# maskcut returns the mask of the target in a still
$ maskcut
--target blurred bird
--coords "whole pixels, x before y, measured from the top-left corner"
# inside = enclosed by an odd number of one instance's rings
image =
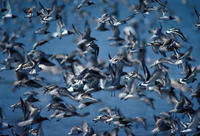
[[[81,1],[77,8],[78,9],[82,8],[83,6],[87,4],[89,6],[94,4],[94,2],[93,1],[85,0],[81,0]]]

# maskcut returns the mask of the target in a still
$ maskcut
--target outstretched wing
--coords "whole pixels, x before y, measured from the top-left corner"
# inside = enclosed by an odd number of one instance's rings
[[[80,36],[82,37],[83,35],[80,31],[79,32],[73,24],[72,23],[72,27],[75,32]]]
[[[90,37],[90,35],[91,31],[90,26],[87,20],[86,19],[85,25],[84,36],[86,37]]]

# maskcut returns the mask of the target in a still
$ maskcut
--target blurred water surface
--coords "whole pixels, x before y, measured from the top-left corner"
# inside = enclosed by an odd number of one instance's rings
[[[98,92],[94,93],[94,97],[102,100],[103,101],[90,106],[78,111],[82,113],[86,111],[90,111],[90,116],[84,117],[75,117],[65,118],[59,121],[52,119],[43,123],[44,134],[47,136],[59,136],[66,135],[73,126],[80,125],[82,124],[82,120],[88,122],[97,132],[101,132],[106,130],[109,131],[114,127],[111,125],[100,123],[95,123],[91,120],[98,115],[98,109],[105,106],[115,107],[119,108],[124,115],[128,117],[132,117],[139,116],[147,118],[148,129],[146,130],[141,126],[138,128],[133,127],[133,131],[136,135],[140,136],[144,136],[151,135],[151,131],[154,127],[154,123],[153,116],[162,112],[171,110],[173,106],[168,104],[165,98],[160,98],[157,94],[153,93],[150,94],[151,97],[155,98],[155,105],[156,109],[154,110],[149,107],[144,103],[136,99],[130,99],[125,101],[118,98],[118,95],[122,90],[117,91],[115,96],[111,96],[111,92],[103,91]],[[176,16],[180,16],[182,22],[178,23],[174,21],[162,22],[154,21],[155,19],[153,15],[143,15],[135,18],[144,18],[144,22],[139,26],[140,30],[145,32],[140,34],[140,38],[145,38],[148,42],[150,35],[147,29],[147,25],[151,23],[150,21],[154,22],[153,28],[155,28],[161,23],[163,27],[163,31],[171,27],[176,27],[182,30],[189,40],[189,42],[184,44],[186,50],[189,46],[193,46],[192,54],[196,60],[192,65],[196,65],[200,64],[199,56],[200,50],[200,34],[194,27],[195,22],[197,19],[193,12],[193,6],[200,10],[200,0],[188,0],[188,5],[181,4],[181,0],[168,0],[169,6]],[[27,88],[23,88],[14,93],[11,91],[13,82],[15,81],[15,75],[13,71],[2,71],[0,75],[4,79],[0,79],[0,107],[2,107],[7,119],[9,123],[18,123],[16,122],[23,118],[20,110],[13,111],[9,106],[17,102],[25,91],[30,91],[31,89]],[[103,60],[108,61],[108,52],[112,56],[119,52],[119,47],[110,46],[107,38],[112,35],[111,29],[105,33],[106,32],[99,32],[95,30],[96,24],[91,23],[91,28],[92,32],[91,35],[97,39],[96,43],[100,46],[100,51],[99,58]],[[69,36],[61,38],[63,40],[56,39],[51,41],[45,45],[38,48],[48,53],[54,54],[61,53],[69,53],[74,50],[76,46],[74,42],[76,36]],[[84,20],[78,19],[78,21],[74,21],[76,17],[69,13],[66,16],[66,21],[67,27],[71,28],[72,23],[76,26],[83,32]],[[51,83],[61,85],[59,86],[64,86],[62,76],[60,75],[52,75],[48,73],[42,73]],[[29,37],[35,28],[37,28],[41,25],[39,23],[38,25],[31,27],[25,38],[20,39],[21,42],[25,43],[26,50],[30,50],[32,48],[33,42],[31,42]],[[35,104],[42,108],[43,108],[49,103],[50,97],[46,95],[43,95],[40,93],[38,97],[40,99],[40,103]],[[96,18],[101,16],[101,12],[95,5],[85,9],[92,12],[92,17]],[[152,63],[156,59],[160,56],[159,55],[155,55],[150,47],[148,47],[147,58],[150,58],[150,62],[148,62],[148,65]],[[124,5],[120,4],[118,8],[119,8],[120,12],[120,18],[126,17],[129,13]],[[175,68],[171,68],[170,72],[170,76],[176,78],[182,76],[176,74],[180,69]],[[11,31],[16,28],[9,21],[3,25],[6,28]],[[51,112],[47,112],[47,109],[43,109],[41,114],[44,116],[49,116]],[[56,31],[56,24],[52,22],[51,26],[50,31]],[[21,8],[30,6],[27,1],[21,4]],[[41,92],[41,89],[33,89],[34,91]],[[124,135],[124,132],[120,130],[119,135]],[[0,55],[1,61],[6,56]],[[41,1],[47,6],[49,2]],[[64,101],[73,103],[67,98]],[[124,26],[120,26],[120,30],[122,30],[123,30]],[[35,38],[41,39],[42,37],[39,36]],[[121,32],[121,36],[123,36],[122,31]],[[24,17],[21,14],[20,17]],[[73,104],[77,105],[77,103]]]

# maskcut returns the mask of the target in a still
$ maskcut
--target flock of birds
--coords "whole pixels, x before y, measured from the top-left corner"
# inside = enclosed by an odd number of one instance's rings
[[[181,23],[181,18],[172,13],[166,0],[138,0],[138,4],[134,4],[127,0],[120,0],[116,1],[108,0],[83,0],[79,1],[69,0],[58,1],[54,0],[39,1],[33,0],[29,0],[25,8],[21,10],[19,1],[2,0],[0,3],[1,8],[0,15],[0,39],[1,59],[2,59],[0,71],[13,71],[16,75],[16,81],[14,81],[12,89],[13,93],[17,92],[22,88],[26,89],[23,96],[20,97],[18,102],[9,107],[13,110],[13,117],[15,110],[22,110],[22,115],[21,120],[14,124],[7,122],[3,106],[0,110],[0,135],[26,136],[31,135],[36,136],[40,136],[44,135],[42,125],[43,122],[47,122],[54,119],[58,121],[75,116],[79,118],[83,117],[90,116],[90,112],[78,112],[83,108],[100,103],[105,100],[96,98],[92,95],[97,92],[111,93],[111,97],[116,97],[116,92],[120,101],[130,99],[136,99],[143,102],[149,106],[154,110],[157,108],[154,104],[154,98],[149,96],[153,92],[157,93],[156,97],[165,98],[174,107],[172,110],[162,112],[158,115],[154,115],[155,124],[153,129],[149,135],[180,135],[184,136],[196,135],[200,135],[200,83],[198,83],[198,75],[200,71],[200,66],[195,66],[191,64],[195,61],[191,54],[193,47],[187,47],[182,45],[189,42],[188,38],[180,28],[169,28],[164,31],[162,23],[172,21]],[[92,120],[96,123],[100,122],[115,126],[112,130],[101,132],[97,131],[87,122],[83,121],[81,126],[75,126],[68,131],[66,135],[103,136],[117,136],[119,131],[124,131],[122,134],[129,136],[138,135],[133,131],[142,125],[146,131],[148,128],[148,119],[141,116],[131,117],[127,117],[120,111],[120,107],[112,107],[106,106],[99,109],[99,114]],[[78,37],[75,39],[76,49],[68,54],[50,54],[38,49],[55,39],[60,40],[70,36]],[[90,22],[98,26],[94,30],[103,33],[112,30],[112,36],[107,39],[102,39],[109,41],[110,45],[119,48],[119,53],[114,55],[108,54],[108,61],[101,60],[98,53],[105,50],[97,44],[98,37],[92,37]],[[151,36],[148,40],[142,38],[139,34],[139,27],[143,20],[148,14],[152,14],[156,16],[156,21],[161,23],[154,29],[150,26],[147,31]],[[77,24],[73,23],[67,29],[66,20],[66,15],[67,5],[71,9],[70,14],[76,14],[75,21],[79,18],[85,20],[84,33],[79,30]],[[50,71],[54,73],[58,73],[62,75],[61,81],[66,85],[51,83],[45,78],[40,75],[45,71]],[[40,107],[36,104],[41,102],[37,94],[41,94],[45,97],[50,96],[49,104],[44,107]],[[120,10],[118,6],[119,3],[125,5],[130,14],[120,20]],[[194,8],[193,12],[197,21],[194,25],[198,32],[200,28],[200,9]],[[102,15],[99,17],[93,17],[88,9],[93,7],[98,8],[102,8]],[[159,58],[149,66],[147,56],[147,47],[153,55]],[[169,72],[171,67],[177,68],[180,72],[181,78],[175,79]],[[30,38],[34,43],[30,50],[22,40],[20,39],[25,37]],[[14,32],[14,26],[10,26],[10,30],[2,27],[10,23],[20,27]],[[45,117],[40,113],[45,109],[51,113],[50,117]],[[34,30],[32,34],[26,34],[34,26],[42,26]],[[57,26],[57,30],[53,32],[50,31],[50,27],[55,27],[55,22]],[[69,99],[79,105],[69,103]],[[48,7],[45,2],[50,3],[51,7]],[[42,37],[46,39],[37,39],[37,36]],[[183,3],[187,4],[187,0],[183,0]],[[123,38],[119,33],[123,31]],[[12,8],[17,5],[19,9]],[[137,20],[137,16],[143,17]],[[56,44],[54,48],[60,48]],[[0,81],[5,79],[1,76]]]

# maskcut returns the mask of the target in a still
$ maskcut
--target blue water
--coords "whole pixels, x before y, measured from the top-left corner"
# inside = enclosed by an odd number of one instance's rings
[[[59,136],[66,135],[73,126],[81,125],[84,120],[93,127],[95,131],[100,133],[106,130],[110,132],[113,127],[114,126],[98,122],[99,123],[95,123],[91,120],[98,115],[98,109],[107,106],[120,108],[121,111],[125,116],[130,117],[141,116],[147,119],[148,128],[146,131],[141,125],[137,129],[133,124],[133,132],[138,136],[152,135],[151,131],[154,127],[153,115],[173,109],[173,106],[168,104],[166,98],[160,98],[156,93],[147,93],[147,95],[154,98],[154,102],[156,109],[154,110],[138,99],[130,99],[125,101],[118,98],[118,94],[124,90],[118,90],[115,96],[111,96],[111,92],[103,91],[93,93],[94,97],[102,100],[102,101],[78,111],[78,112],[83,113],[89,111],[91,116],[83,117],[75,117],[65,118],[59,121],[52,119],[43,123],[43,127],[45,136]],[[200,64],[199,58],[200,46],[199,47],[200,39],[200,32],[193,27],[197,19],[194,14],[193,7],[194,6],[200,11],[200,0],[188,0],[188,5],[181,4],[181,0],[168,0],[169,6],[176,16],[180,16],[182,22],[178,23],[174,21],[161,22],[155,21],[154,14],[146,15],[138,15],[132,20],[140,18],[144,19],[144,22],[139,25],[139,32],[140,37],[149,40],[150,35],[148,32],[148,25],[153,22],[153,28],[155,28],[161,23],[163,27],[163,32],[169,28],[172,27],[180,28],[189,40],[189,43],[182,43],[185,47],[182,51],[186,50],[189,46],[193,46],[192,56],[197,60],[191,64],[195,66]],[[22,96],[25,91],[33,90],[39,92],[38,98],[40,99],[40,102],[35,104],[39,107],[44,108],[49,103],[50,97],[47,95],[41,95],[41,89],[37,89],[23,88],[14,93],[11,91],[13,82],[15,81],[15,75],[13,71],[2,71],[0,75],[4,79],[0,79],[0,107],[2,107],[8,122],[12,124],[15,124],[23,118],[20,110],[13,112],[9,106],[19,101],[20,96]],[[108,64],[108,52],[113,56],[119,52],[119,47],[110,46],[107,38],[112,35],[111,28],[106,32],[99,32],[95,30],[96,24],[90,21],[92,31],[91,35],[97,39],[96,43],[98,44],[100,49],[99,58],[107,62]],[[76,48],[76,44],[72,41],[76,40],[76,36],[68,36],[61,39],[63,40],[55,39],[53,40],[43,46],[39,47],[40,50],[53,54],[62,53],[69,53]],[[84,31],[83,27],[85,19],[79,19],[73,14],[69,13],[68,9],[66,19],[67,28],[71,28],[72,22],[79,30]],[[19,41],[25,43],[26,50],[31,50],[33,43],[30,39],[32,33],[35,29],[40,27],[42,25],[38,24],[37,25],[30,27],[24,38],[20,38]],[[49,73],[43,73],[47,78],[50,83],[64,86],[62,76],[60,75],[53,75]],[[23,17],[22,9],[32,5],[27,1],[20,4],[20,8],[16,5],[12,5],[14,11],[20,11],[19,17],[26,23],[28,22]],[[102,5],[95,5],[84,9],[92,12],[92,17],[96,18],[101,16],[101,11],[98,7]],[[155,55],[150,47],[147,47],[147,58],[150,58],[150,62],[146,63],[149,65],[152,64],[154,60],[162,56],[158,55]],[[1,25],[2,28],[7,28],[11,32],[18,29],[15,24],[14,26],[9,19],[5,24]],[[130,14],[124,5],[120,4],[119,6],[120,14],[120,18],[123,18]],[[176,73],[181,70],[174,67],[170,67],[170,76],[174,78],[182,77]],[[48,116],[52,113],[47,111],[47,109],[42,109],[41,115]],[[56,30],[56,23],[52,23],[50,29],[51,33]],[[67,98],[64,98],[65,102],[74,103]],[[43,36],[37,36],[36,39],[41,39],[46,38]],[[1,54],[0,59],[3,60],[6,56]],[[118,135],[125,135],[121,129]],[[44,5],[49,6],[48,2],[42,1]],[[121,30],[126,26],[120,26],[120,30]],[[19,132],[21,128],[14,128]],[[72,5],[67,5],[67,8],[71,8]],[[19,4],[20,0],[15,1]],[[123,37],[122,31],[121,32],[121,37]],[[153,69],[149,70],[153,72]],[[76,106],[79,103],[75,103]],[[10,134],[10,131],[6,132]]]

